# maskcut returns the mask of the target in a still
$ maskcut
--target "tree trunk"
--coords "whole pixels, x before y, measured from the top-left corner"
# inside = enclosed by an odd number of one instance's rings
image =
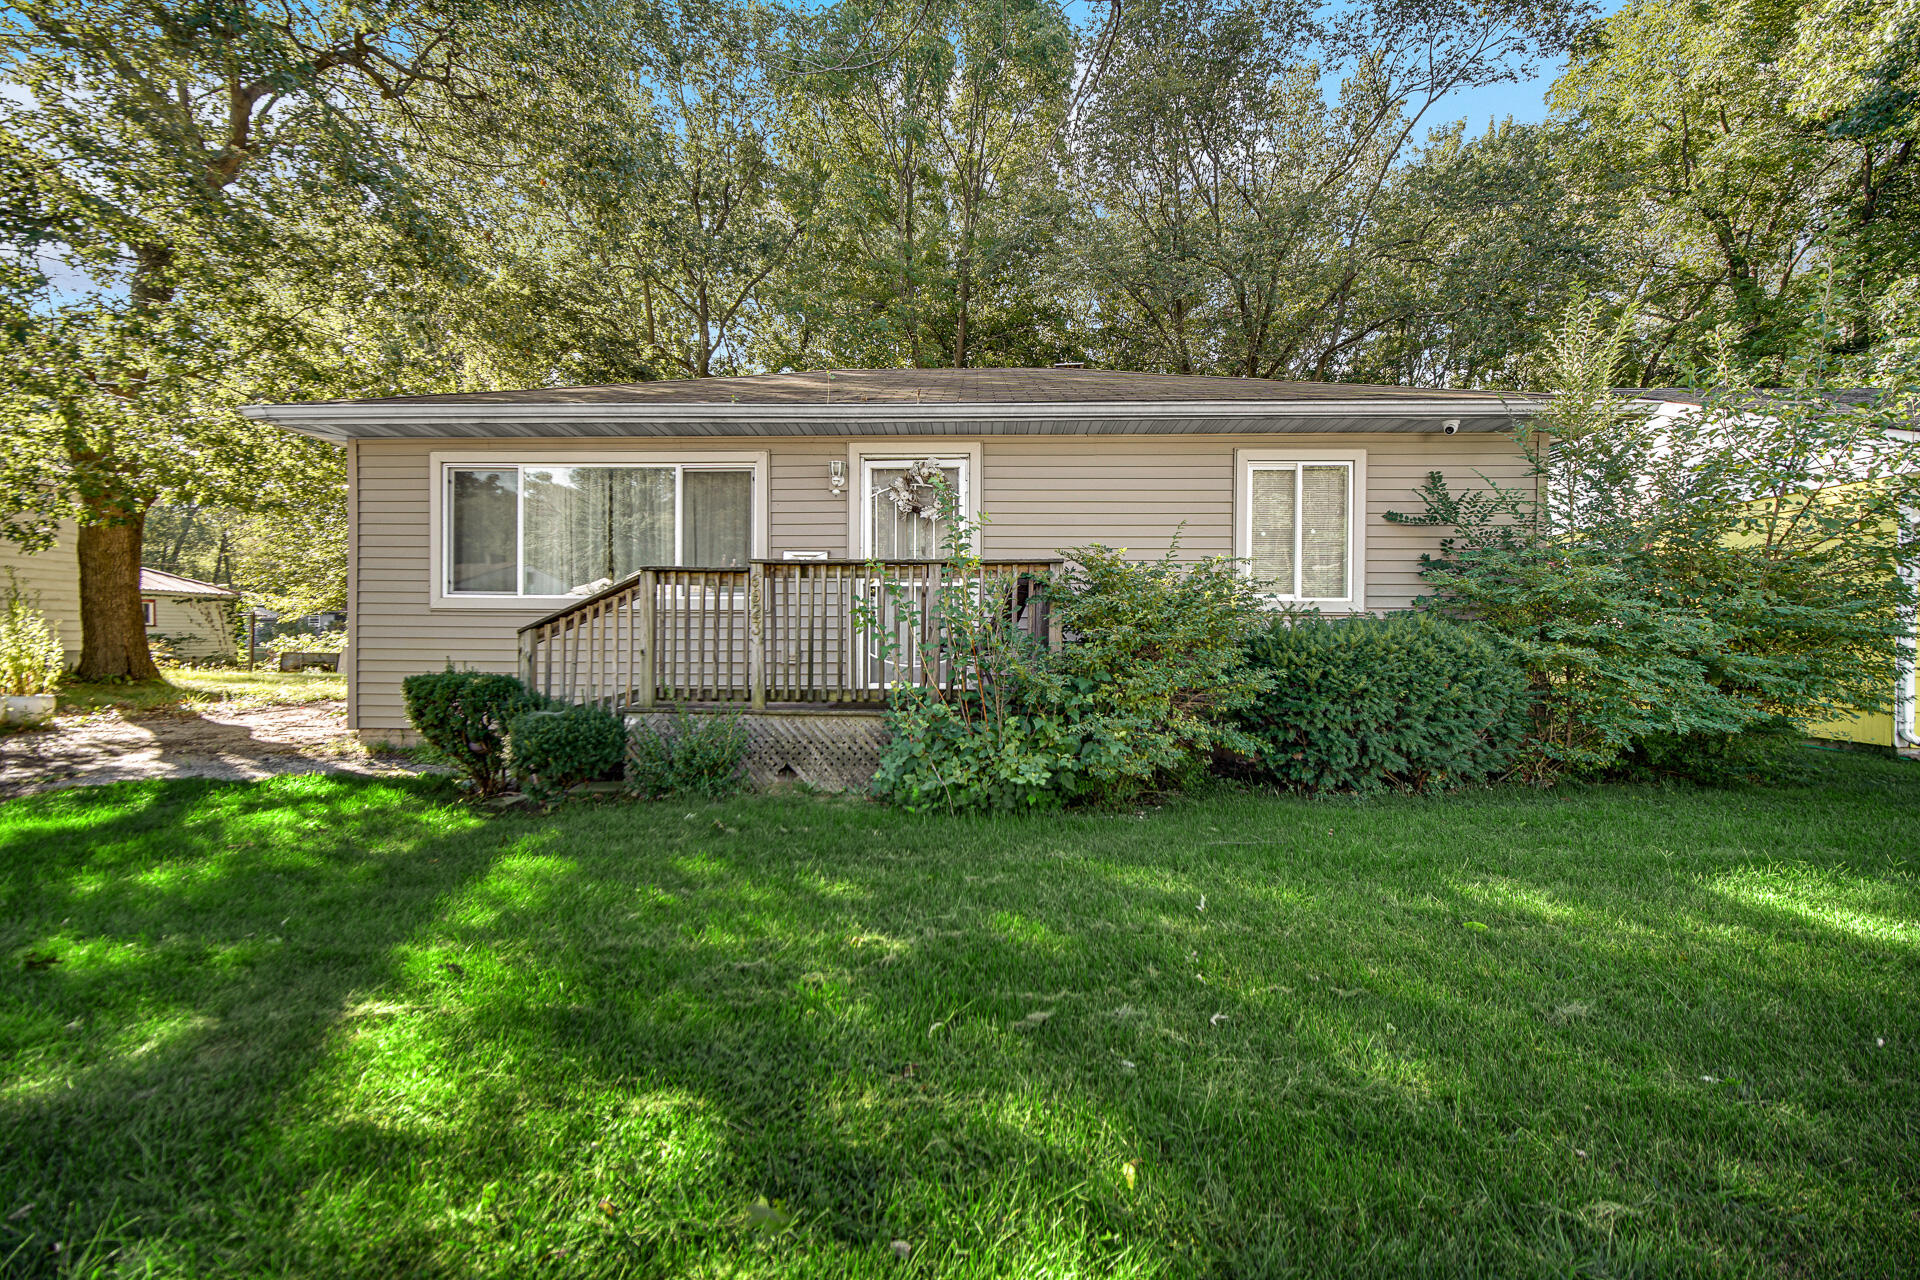
[[[148,649],[139,585],[145,510],[120,523],[83,523],[77,537],[82,638],[82,652],[76,675],[87,680],[122,678],[144,680],[160,678]]]

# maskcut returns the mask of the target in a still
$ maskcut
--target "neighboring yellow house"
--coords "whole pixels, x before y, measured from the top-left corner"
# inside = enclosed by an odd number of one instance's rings
[[[1905,636],[1901,639],[1895,686],[1890,695],[1887,711],[1857,713],[1808,725],[1808,734],[1814,738],[1879,746],[1904,751],[1920,750],[1920,688],[1915,685],[1920,662],[1920,625],[1910,616]],[[1637,388],[1622,393],[1639,400],[1659,403],[1655,417],[1681,414],[1703,402],[1700,392],[1683,388]],[[1868,403],[1876,393],[1864,389],[1836,392],[1833,398],[1840,403]],[[1904,567],[1901,574],[1910,582],[1920,586],[1920,560]],[[1851,486],[1840,485],[1833,492],[1843,492]],[[1914,433],[1900,431],[1894,434],[1911,437]]]

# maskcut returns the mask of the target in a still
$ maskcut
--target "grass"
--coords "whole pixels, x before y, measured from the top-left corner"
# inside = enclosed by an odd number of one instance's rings
[[[1920,1264],[1920,768],[1881,758],[1816,756],[1805,784],[1772,791],[1595,790],[1318,804],[1221,793],[1146,812],[1016,820],[907,818],[852,801],[745,799],[721,805],[573,806],[549,816],[476,814],[442,784],[298,777],[245,785],[182,780],[74,790],[0,804],[0,1272],[28,1276],[595,1276],[1219,1275],[1896,1276]]]
[[[112,710],[142,712],[192,709],[216,705],[249,708],[345,699],[346,677],[330,672],[289,672],[219,668],[177,668],[168,670],[161,680],[133,682],[67,682],[58,691],[59,713],[68,714]]]

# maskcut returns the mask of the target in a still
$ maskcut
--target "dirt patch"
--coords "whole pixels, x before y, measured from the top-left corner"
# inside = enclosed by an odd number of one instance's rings
[[[136,779],[197,777],[242,780],[294,773],[345,773],[394,776],[417,772],[419,767],[370,753],[346,728],[344,703],[336,701],[247,709],[120,713],[111,711],[59,718],[47,727],[0,735],[0,799],[61,787]]]

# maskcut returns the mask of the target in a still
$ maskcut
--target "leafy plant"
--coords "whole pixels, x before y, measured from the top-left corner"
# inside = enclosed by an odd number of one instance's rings
[[[1233,561],[1217,557],[1181,565],[1177,541],[1156,561],[1130,561],[1123,550],[1094,544],[1069,550],[1070,566],[1037,586],[1065,643],[1051,649],[1014,623],[1013,598],[982,575],[973,533],[949,498],[943,513],[947,546],[931,614],[937,633],[918,638],[923,652],[939,652],[943,678],[891,691],[888,741],[876,779],[875,794],[910,808],[1003,809],[1084,801],[1116,803],[1197,775],[1215,750],[1250,745],[1227,717],[1265,687],[1266,677],[1246,663],[1245,643],[1270,617],[1256,586]]]
[[[1270,677],[1269,687],[1236,715],[1236,723],[1260,744],[1246,771],[1296,792],[1435,790],[1499,776],[1510,764],[1526,728],[1527,676],[1504,645],[1477,630],[1430,615],[1401,613],[1336,620],[1310,618],[1277,622],[1249,645],[1250,662]]]
[[[1565,773],[1605,773],[1638,743],[1658,736],[1734,735],[1782,717],[1800,723],[1881,705],[1894,687],[1894,669],[1915,590],[1899,573],[1917,539],[1914,506],[1920,499],[1920,452],[1897,428],[1912,412],[1913,397],[1890,390],[1873,405],[1852,407],[1816,381],[1759,392],[1723,365],[1698,411],[1657,419],[1624,407],[1613,391],[1630,317],[1609,329],[1589,302],[1572,308],[1556,335],[1548,379],[1556,393],[1552,408],[1521,439],[1533,463],[1530,483],[1455,494],[1436,472],[1422,491],[1426,512],[1387,518],[1453,529],[1422,571],[1433,591],[1425,606],[1498,636],[1527,670],[1535,695],[1523,774],[1542,783]]]
[[[580,783],[617,779],[621,775],[627,744],[627,729],[621,717],[598,707],[579,705],[524,712],[510,723],[507,738],[507,768],[516,783],[528,796],[545,801]]]
[[[745,760],[749,745],[747,726],[737,715],[692,715],[682,709],[676,716],[671,730],[663,733],[643,723],[634,727],[627,741],[626,782],[629,793],[649,800],[674,795],[692,795],[713,799],[737,793],[746,785]]]
[[[426,742],[467,776],[476,793],[486,797],[499,793],[507,780],[506,740],[511,724],[527,712],[547,708],[552,702],[511,676],[474,671],[458,671],[449,666],[445,671],[412,675],[401,682],[408,719]]]
[[[276,656],[290,652],[343,653],[348,642],[348,634],[343,628],[319,633],[296,631],[280,634],[260,643],[261,649]]]
[[[1790,781],[1804,771],[1805,734],[1791,719],[1775,718],[1736,733],[1651,734],[1638,740],[1612,772],[1626,781],[1681,781],[1707,786],[1723,786],[1741,783]]]
[[[923,685],[894,689],[888,705],[889,740],[871,784],[874,796],[912,812],[970,809],[1008,811],[1058,807],[1082,797],[1088,789],[1087,762],[1092,748],[1087,728],[1060,715],[1041,713],[984,714],[978,695],[955,699]]]
[[[65,651],[57,635],[43,614],[33,606],[10,576],[0,620],[0,691],[9,696],[24,696],[54,692],[65,670]]]

